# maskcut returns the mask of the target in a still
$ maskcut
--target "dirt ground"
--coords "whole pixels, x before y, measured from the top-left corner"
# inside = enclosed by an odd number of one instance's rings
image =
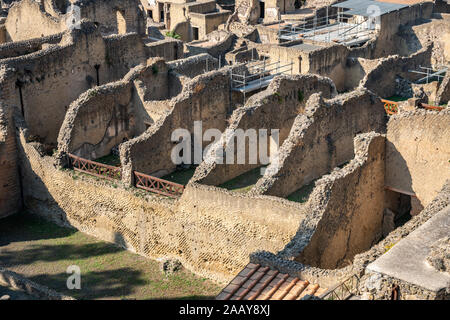
[[[160,271],[159,262],[145,258],[89,236],[75,230],[60,227],[30,214],[23,213],[0,220],[0,266],[20,274],[31,280],[64,294],[72,296],[77,299],[212,299],[219,293],[221,288],[211,281],[197,276],[185,269],[167,276]],[[66,283],[67,279],[71,274],[66,273],[67,268],[72,265],[77,265],[81,271],[81,290],[68,290]],[[6,292],[8,288],[0,288],[2,290]]]

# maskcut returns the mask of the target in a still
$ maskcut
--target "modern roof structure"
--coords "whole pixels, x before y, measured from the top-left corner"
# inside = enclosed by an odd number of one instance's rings
[[[331,5],[334,7],[346,9],[350,9],[349,11],[345,11],[345,14],[355,15],[362,16],[371,16],[375,13],[382,15],[408,7],[408,5],[395,3],[377,1],[369,0],[348,0],[343,2]],[[374,11],[378,9],[380,11]]]

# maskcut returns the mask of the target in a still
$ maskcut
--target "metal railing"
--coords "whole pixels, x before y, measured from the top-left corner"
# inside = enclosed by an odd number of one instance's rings
[[[83,172],[88,174],[107,179],[112,180],[121,180],[121,168],[108,165],[93,161],[89,160],[76,156],[72,154],[68,154],[69,162],[75,171]]]
[[[290,72],[292,75],[293,67],[293,62],[287,64],[281,65],[279,61],[267,64],[265,63],[255,65],[253,66],[249,66],[247,71],[252,71],[256,73],[246,73],[240,74],[231,72],[232,89],[239,89],[244,88],[255,81],[259,81],[260,85],[264,81],[271,78],[275,77],[276,75],[285,74]]]
[[[393,115],[398,113],[398,103],[393,101],[382,99],[381,100],[384,104],[384,106],[385,110],[388,115]]]
[[[171,197],[177,197],[181,196],[184,190],[184,186],[176,183],[155,177],[143,174],[135,171],[134,174],[136,183],[135,184],[137,188],[143,189],[152,192]]]
[[[320,299],[325,300],[346,300],[356,294],[359,283],[359,278],[355,273],[341,283],[330,289],[319,297]]]

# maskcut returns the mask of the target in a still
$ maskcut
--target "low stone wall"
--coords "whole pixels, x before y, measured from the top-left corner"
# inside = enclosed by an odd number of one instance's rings
[[[427,206],[436,196],[446,180],[450,178],[450,109],[446,108],[441,112],[421,110],[400,113],[389,120],[387,127],[387,148],[386,185],[406,193],[415,194],[423,207]]]
[[[40,155],[33,144],[27,142],[27,131],[21,121],[15,121],[19,131],[19,151],[26,210],[64,226],[72,227],[103,240],[112,242],[131,251],[153,259],[164,257],[176,257],[189,269],[196,273],[221,282],[229,281],[247,262],[249,254],[256,249],[277,250],[283,246],[295,232],[302,217],[301,205],[275,198],[263,197],[256,199],[245,197],[237,201],[235,195],[221,190],[214,192],[209,187],[197,186],[188,187],[181,198],[177,201],[123,185],[119,181],[112,182],[72,171],[57,169],[54,165],[55,158]],[[235,206],[232,212],[223,205],[229,201]],[[214,196],[219,196],[219,201],[213,201]],[[255,202],[260,210],[254,211]],[[208,199],[213,200],[208,205]]]
[[[227,131],[233,132],[237,130],[255,130],[266,129],[269,136],[274,134],[273,129],[279,129],[279,141],[280,145],[287,137],[296,116],[304,112],[305,104],[310,95],[315,92],[320,92],[329,99],[337,93],[333,83],[330,79],[314,75],[297,75],[295,76],[279,76],[272,81],[267,89],[254,95],[247,101],[246,105],[235,110],[230,118]],[[223,163],[223,164],[203,162],[196,171],[194,179],[200,183],[211,185],[218,185],[261,165],[259,158],[256,163],[237,164],[234,160],[232,164]],[[235,137],[227,137],[227,132],[222,135],[222,141],[216,144],[215,149],[223,149],[222,153],[228,156],[233,153],[233,158],[237,159],[237,155],[240,150],[236,146]],[[255,152],[249,150],[252,146],[246,143],[245,151],[246,159]]]
[[[59,293],[49,288],[36,283],[14,272],[5,269],[0,266],[0,284],[18,290],[23,291],[31,295],[44,300],[75,300],[73,297],[67,296]]]
[[[448,298],[448,293],[442,292],[436,294],[411,284],[396,279],[371,272],[365,273],[365,267],[381,256],[402,239],[418,228],[439,212],[450,205],[450,179],[448,179],[438,194],[418,215],[414,216],[402,226],[394,230],[385,238],[367,251],[355,256],[353,267],[354,271],[361,276],[358,292],[363,299],[378,300],[391,300],[392,288],[394,284],[399,285],[400,299],[439,299]]]
[[[210,231],[207,240],[203,239],[199,229],[192,223],[187,224],[184,228],[191,236],[205,244],[214,241],[216,250],[214,261],[194,248],[187,249],[200,261],[204,261],[214,270],[221,273],[233,275],[242,269],[248,262],[248,255],[255,251],[262,250],[276,252],[284,247],[295,234],[306,213],[303,205],[278,198],[264,196],[252,197],[215,187],[190,182],[186,188],[177,207],[178,213],[197,221],[197,216]]]
[[[341,95],[331,100],[325,101],[318,95],[313,95],[307,104],[305,114],[298,116],[293,125],[290,134],[281,147],[278,154],[278,161],[268,167],[265,174],[250,192],[254,194],[264,194],[285,197],[291,194],[305,185],[329,172],[334,168],[354,158],[353,138],[359,133],[372,131],[385,132],[386,115],[381,100],[366,90],[357,90],[350,93]]]

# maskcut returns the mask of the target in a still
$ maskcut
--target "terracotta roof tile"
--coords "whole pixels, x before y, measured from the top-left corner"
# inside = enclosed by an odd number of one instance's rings
[[[294,300],[307,299],[313,296],[319,296],[327,290],[325,288],[321,288],[316,284],[311,284],[307,281],[302,280],[297,277],[293,277],[268,267],[262,267],[257,264],[250,263],[226,286],[216,298],[218,300]]]

